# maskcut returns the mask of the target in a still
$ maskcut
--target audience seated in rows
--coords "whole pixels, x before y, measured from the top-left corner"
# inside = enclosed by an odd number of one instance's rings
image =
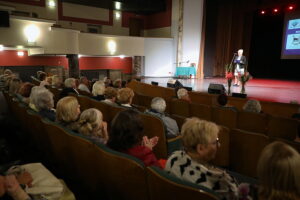
[[[46,88],[42,86],[36,86],[32,87],[29,99],[29,108],[36,112],[40,112],[39,111],[37,108],[37,97],[46,90]]]
[[[80,78],[80,83],[78,87],[79,90],[84,91],[90,93],[89,84],[89,79],[88,81],[87,77],[83,76],[81,77]]]
[[[123,107],[135,109],[131,104],[132,104],[133,96],[134,98],[134,93],[132,89],[130,88],[121,88],[123,89],[119,89],[117,95],[117,101],[119,104],[119,105]]]
[[[77,94],[77,95],[79,94],[77,90],[76,89],[76,79],[72,78],[68,78],[64,81],[65,89],[64,87],[60,94],[60,98],[62,98],[68,96],[69,93]]]
[[[51,87],[54,88],[61,89],[63,86],[62,79],[57,75],[53,75],[52,78],[52,82]]]
[[[116,104],[117,94],[117,89],[116,89],[112,87],[107,87],[104,92],[104,94],[105,100],[101,101],[110,105],[118,105]]]
[[[181,88],[177,91],[177,95],[178,99],[186,101],[190,103],[191,103],[191,101],[187,90],[183,88]]]
[[[29,104],[29,97],[31,93],[31,91],[34,86],[34,84],[27,82],[26,82],[22,84],[20,88],[17,96],[19,100],[20,101],[24,103]]]
[[[43,89],[38,92],[33,98],[35,98],[34,103],[35,101],[35,106],[39,114],[44,118],[46,118],[52,121],[55,121],[56,117],[56,113],[54,108],[54,104],[53,95],[49,90],[45,88],[43,91]]]
[[[52,84],[48,82],[49,80],[49,78],[47,82],[47,74],[45,72],[41,72],[39,75],[39,77],[38,77],[41,82],[40,81],[40,86],[47,86]]]
[[[175,137],[179,135],[179,129],[176,121],[173,119],[167,116],[166,117],[165,111],[166,107],[166,103],[164,99],[160,97],[156,97],[152,99],[151,105],[151,109],[145,111],[145,113],[153,115],[161,119],[165,125],[166,135],[167,138],[171,138]]]
[[[78,121],[78,120],[80,113],[80,106],[76,98],[71,96],[67,97],[65,97],[61,99],[57,102],[56,113],[56,121],[63,126],[64,126],[69,129],[75,131],[77,131],[79,126]]]
[[[196,118],[190,118],[183,124],[181,132],[182,136],[182,142],[185,150],[175,151],[168,159],[165,169],[170,174],[187,181],[204,186],[210,189],[214,190],[222,196],[222,199],[236,199],[238,195],[238,186],[234,178],[230,176],[227,172],[208,163],[215,157],[218,148],[220,145],[218,138],[219,128],[215,123],[210,122]]]
[[[254,99],[251,99],[247,101],[243,107],[243,111],[257,113],[262,113],[261,106],[259,101]]]
[[[113,87],[113,85],[111,79],[107,77],[106,76],[103,80],[105,84],[105,87]]]
[[[102,113],[98,109],[92,108],[83,111],[80,116],[78,132],[84,135],[89,137],[92,140],[99,143],[106,144],[108,140],[107,123],[103,121],[103,117]]]
[[[217,101],[220,107],[225,109],[229,109],[237,112],[238,111],[236,107],[232,106],[227,104],[228,100],[228,98],[226,94],[222,94],[218,95]]]
[[[10,94],[14,94],[18,93],[19,90],[21,86],[22,82],[19,78],[12,78],[9,85],[9,90],[8,90]]]
[[[143,136],[143,123],[140,116],[138,112],[130,109],[123,111],[119,112],[115,117],[112,122],[111,129],[109,133],[109,137],[107,145],[111,148],[117,151],[123,152],[138,158],[143,161],[146,166],[150,166],[152,165],[160,167],[160,165],[156,157],[152,151],[153,147],[158,143],[158,137],[155,137],[148,140],[147,136]]]
[[[260,183],[259,190],[259,200],[277,200],[281,199],[290,200],[299,200],[300,198],[300,156],[296,150],[290,146],[282,142],[273,142],[264,148],[258,162],[257,172]]]
[[[105,99],[104,95],[105,89],[105,85],[103,81],[97,81],[93,84],[92,93],[93,94],[92,98],[98,101],[106,100]]]
[[[120,79],[116,79],[113,83],[113,87],[119,89],[123,88],[122,87],[122,80]]]

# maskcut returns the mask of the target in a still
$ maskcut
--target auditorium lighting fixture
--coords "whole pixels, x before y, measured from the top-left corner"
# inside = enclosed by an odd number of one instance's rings
[[[115,8],[116,10],[120,10],[121,8],[121,3],[117,1],[115,3]]]
[[[56,6],[56,4],[55,0],[48,0],[48,7],[53,8],[57,7]]]
[[[294,6],[288,6],[288,10],[290,10],[290,11],[294,9]]]
[[[24,32],[28,40],[28,43],[35,43],[37,38],[39,37],[40,31],[38,27],[36,25],[32,24],[30,25],[28,25],[24,30]]]
[[[121,15],[119,11],[116,11],[115,13],[115,17],[116,19],[120,19]]]
[[[274,13],[278,13],[279,10],[276,8],[274,9],[273,10]]]
[[[120,55],[119,57],[120,59],[124,59],[125,57],[125,55]]]
[[[23,49],[23,46],[22,45],[18,45],[17,48],[18,49]]]
[[[4,46],[2,45],[0,45],[0,51],[3,51],[4,50]]]
[[[18,51],[17,54],[19,56],[24,56],[24,52],[22,51]]]
[[[263,10],[260,12],[263,16],[265,13],[265,11]]]
[[[110,53],[110,54],[114,54],[116,51],[116,42],[112,40],[107,43],[108,49]]]

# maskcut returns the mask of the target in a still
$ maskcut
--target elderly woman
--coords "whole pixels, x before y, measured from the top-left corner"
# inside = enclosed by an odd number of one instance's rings
[[[101,101],[110,105],[118,105],[114,102],[116,102],[117,96],[117,89],[116,89],[112,87],[107,87],[104,92],[104,94],[105,100]]]
[[[191,103],[191,101],[187,90],[183,88],[181,88],[177,91],[177,95],[178,99],[186,101],[190,103]]]
[[[93,97],[92,98],[99,101],[105,100],[104,94],[105,90],[105,85],[103,81],[96,81],[93,85],[92,91],[93,95]]]
[[[36,112],[40,112],[39,111],[37,107],[37,102],[38,96],[46,90],[48,90],[45,87],[41,86],[36,86],[32,87],[29,99],[29,108]]]
[[[109,134],[109,139],[107,145],[111,148],[115,150],[123,152],[138,158],[143,161],[146,166],[154,165],[160,167],[160,165],[151,149],[156,145],[158,141],[158,137],[156,137],[149,139],[145,136],[143,136],[143,124],[138,112],[133,110],[126,110],[118,113],[113,120],[111,130]]]
[[[56,114],[54,109],[54,105],[53,94],[47,89],[43,90],[40,90],[37,94],[36,92],[35,106],[41,116],[48,119],[52,121],[55,121],[56,117]]]
[[[279,199],[298,200],[300,199],[300,157],[299,153],[292,147],[282,142],[274,142],[265,147],[259,159],[257,168],[258,176],[260,182],[259,191],[259,200],[275,200]]]
[[[92,108],[88,109],[87,109],[81,113],[79,121],[79,125],[78,132],[89,137],[92,140],[99,143],[106,144],[108,139],[107,127],[107,123],[103,121],[103,117],[102,113],[98,109]]]
[[[76,98],[74,97],[68,96],[70,97],[65,97],[59,100],[57,104],[56,111],[56,121],[60,124],[71,130],[76,131],[78,130],[78,121],[77,123],[80,113],[80,106]]]
[[[87,77],[83,76],[81,77],[80,78],[80,83],[78,87],[79,90],[84,91],[90,93],[89,84],[89,79],[88,81]]]
[[[64,83],[65,87],[61,92],[60,94],[60,98],[62,98],[68,96],[69,93],[73,93],[78,95],[79,94],[77,90],[76,89],[76,79],[72,78],[67,78],[69,79],[66,79]]]
[[[252,99],[250,100],[248,100],[243,107],[243,110],[247,112],[262,113],[261,106],[260,102],[258,100]]]
[[[238,187],[233,178],[223,170],[215,167],[208,163],[215,157],[218,148],[220,144],[218,139],[219,127],[214,123],[196,118],[189,119],[183,124],[181,132],[182,136],[182,142],[185,150],[177,151],[172,154],[169,158],[166,165],[165,170],[169,173],[179,178],[208,188],[214,190],[222,196],[222,199],[236,199],[238,194]]]
[[[131,105],[134,95],[134,93],[132,89],[130,88],[123,88],[119,90],[117,96],[118,104],[119,102],[120,106],[128,108],[133,108],[133,106]]]
[[[145,113],[153,115],[161,119],[163,122],[165,126],[166,132],[166,137],[168,138],[172,138],[178,136],[179,132],[179,129],[176,121],[173,119],[165,115],[164,110],[165,112],[166,107],[166,103],[164,99],[160,97],[156,97],[152,99],[151,105],[151,109],[145,111]]]

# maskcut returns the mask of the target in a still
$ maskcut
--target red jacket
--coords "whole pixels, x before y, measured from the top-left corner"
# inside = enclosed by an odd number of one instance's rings
[[[139,145],[136,146],[131,148],[123,152],[126,153],[139,159],[142,160],[146,167],[147,166],[157,166],[161,168],[161,166],[153,152],[147,147]]]

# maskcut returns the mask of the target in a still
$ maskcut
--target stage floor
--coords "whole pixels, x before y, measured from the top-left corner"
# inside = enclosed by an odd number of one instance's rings
[[[249,98],[254,98],[260,100],[278,102],[288,103],[293,100],[300,103],[300,81],[273,80],[269,79],[255,79],[255,78],[248,81],[246,85],[246,93]],[[227,91],[227,80],[224,78],[207,78],[203,79],[177,79],[185,86],[193,88],[193,91],[207,92],[208,87],[210,83],[214,83],[223,84]],[[160,86],[167,87],[167,82],[170,78],[146,78],[142,79],[142,83],[143,82],[151,84],[151,81],[155,81],[159,83]],[[237,87],[231,86],[231,92],[235,92],[239,93],[241,89],[241,86]]]

